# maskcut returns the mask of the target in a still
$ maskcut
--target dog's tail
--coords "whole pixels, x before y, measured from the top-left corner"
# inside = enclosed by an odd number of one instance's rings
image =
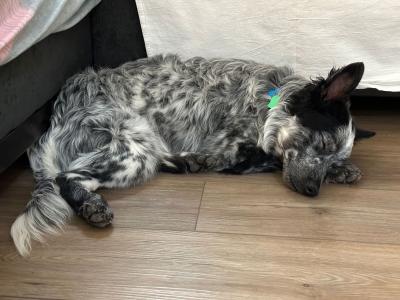
[[[27,205],[25,211],[16,219],[11,228],[11,235],[18,251],[23,256],[29,255],[31,248],[31,241],[34,240],[43,241],[43,235],[50,233],[54,234],[62,228],[65,222],[69,219],[72,214],[72,210],[66,202],[60,195],[54,179],[47,178],[38,180],[31,199]]]
[[[56,154],[56,144],[50,133],[45,133],[38,141],[29,148],[27,152],[35,181],[35,186],[31,199],[28,203],[24,211],[14,222],[11,228],[11,235],[18,252],[23,256],[29,255],[31,248],[31,241],[36,240],[42,242],[45,234],[54,234],[58,232],[72,215],[72,210],[68,204],[61,196],[57,185],[55,179],[60,171],[59,160]]]

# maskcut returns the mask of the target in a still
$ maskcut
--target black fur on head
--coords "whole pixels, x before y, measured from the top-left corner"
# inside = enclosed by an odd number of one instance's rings
[[[349,65],[340,69],[333,68],[326,79],[321,77],[318,78],[292,96],[292,100],[288,105],[288,110],[291,115],[296,115],[303,126],[312,130],[329,131],[348,124],[351,118],[349,109],[350,105],[350,94],[358,85],[362,77],[364,70],[364,64],[360,62]]]

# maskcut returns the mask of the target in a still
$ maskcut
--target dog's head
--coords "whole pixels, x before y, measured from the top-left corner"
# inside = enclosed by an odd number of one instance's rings
[[[299,79],[288,79],[287,83],[283,85],[280,91],[281,103],[275,109],[271,110],[264,129],[264,141],[267,141],[266,151],[273,151],[283,161],[283,179],[289,187],[303,194],[310,196],[316,196],[329,168],[344,161],[350,156],[354,141],[360,135],[367,136],[374,133],[358,130],[355,126],[350,113],[350,93],[356,88],[362,77],[364,70],[364,63],[354,63],[337,70],[333,68],[327,78],[319,78],[312,82]]]

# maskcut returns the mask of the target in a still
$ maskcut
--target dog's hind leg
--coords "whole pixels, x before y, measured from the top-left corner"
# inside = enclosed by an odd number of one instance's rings
[[[99,188],[103,187],[108,188],[123,188],[137,185],[151,178],[158,170],[159,163],[164,156],[168,154],[168,150],[159,137],[147,124],[145,119],[139,119],[137,120],[129,120],[122,124],[120,130],[115,130],[109,142],[93,152],[84,153],[70,163],[68,167],[64,172],[60,172],[56,178],[56,182],[60,189],[60,194],[68,203],[77,215],[81,217],[90,224],[99,227],[104,227],[111,223],[113,216],[112,210],[101,196],[94,192]]]
[[[90,224],[99,227],[103,227],[109,225],[114,217],[111,209],[103,198],[94,192],[98,188],[102,187],[109,188],[121,188],[134,186],[151,178],[157,172],[160,159],[164,154],[160,149],[157,139],[148,136],[144,137],[140,140],[123,139],[124,146],[120,145],[117,146],[113,145],[106,147],[92,157],[87,159],[81,158],[78,164],[80,168],[73,168],[69,171],[59,174],[56,181],[60,188],[60,194],[69,204],[77,214]],[[84,165],[87,160],[88,164]],[[120,140],[115,141],[120,143]]]
[[[104,227],[112,223],[113,213],[107,202],[102,197],[102,196],[93,192],[95,186],[100,186],[100,182],[96,179],[92,177],[87,177],[80,183],[81,178],[78,173],[65,173],[56,177],[56,182],[60,189],[60,194],[68,203],[76,214],[84,219],[88,223],[97,227]]]

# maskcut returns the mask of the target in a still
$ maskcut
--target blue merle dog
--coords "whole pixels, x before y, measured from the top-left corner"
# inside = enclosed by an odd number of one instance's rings
[[[356,129],[349,111],[349,94],[356,88],[364,72],[364,63],[354,63],[337,70],[333,69],[326,79],[309,80],[297,75],[289,67],[277,67],[244,60],[208,60],[196,57],[185,61],[173,55],[146,58],[124,64],[116,69],[88,70],[69,79],[61,91],[54,105],[50,128],[28,151],[37,186],[25,210],[14,222],[10,232],[20,255],[29,255],[32,239],[41,241],[44,234],[56,232],[74,212],[92,225],[104,228],[113,220],[113,213],[105,200],[95,192],[98,188],[123,188],[137,185],[155,176],[158,171],[181,173],[212,171],[240,174],[283,170],[283,180],[291,189],[309,196],[317,196],[322,182],[353,183],[361,179],[361,171],[348,161],[355,139],[368,136],[374,133]],[[271,109],[267,105],[270,100],[267,92],[272,89],[278,89],[279,103]]]

